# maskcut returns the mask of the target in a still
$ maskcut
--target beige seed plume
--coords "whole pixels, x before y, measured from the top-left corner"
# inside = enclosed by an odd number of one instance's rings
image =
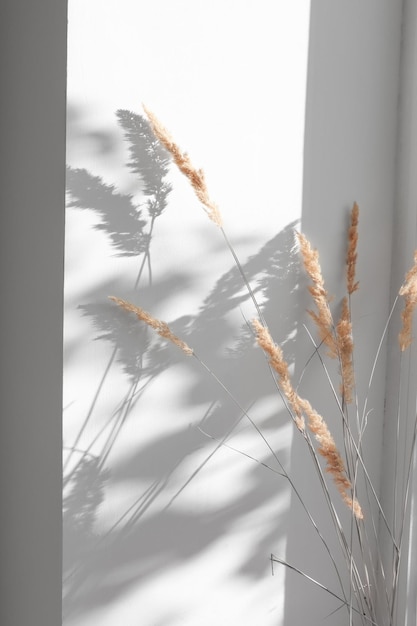
[[[359,503],[356,498],[351,498],[352,485],[346,474],[345,466],[339,451],[326,423],[322,417],[312,408],[310,403],[306,400],[300,399],[302,407],[308,419],[308,426],[310,430],[319,444],[318,453],[326,459],[326,472],[330,473],[337,488],[343,500],[353,511],[357,519],[363,519],[363,513]]]
[[[197,197],[203,205],[208,216],[218,227],[222,227],[222,220],[221,215],[217,206],[211,199],[209,195],[205,179],[204,171],[201,169],[197,169],[193,166],[187,153],[181,151],[168,131],[150,110],[143,106],[143,108],[150,122],[154,134],[172,156],[174,161],[182,173],[186,176],[194,190]]]
[[[336,333],[338,349],[338,354],[340,359],[341,375],[342,379],[340,392],[346,403],[352,402],[353,396],[354,377],[352,327],[347,296],[342,300],[342,309],[340,318],[336,326]]]
[[[399,295],[404,297],[405,305],[401,315],[402,319],[402,327],[399,334],[399,342],[401,351],[405,351],[409,347],[412,342],[412,323],[413,313],[417,303],[417,249],[414,254],[414,264],[407,274],[404,282],[399,292]]]
[[[348,247],[346,263],[347,269],[347,289],[349,294],[351,294],[359,288],[359,282],[355,282],[357,255],[358,229],[359,213],[359,208],[356,201],[352,207],[350,225],[348,235]]]
[[[350,496],[353,487],[346,474],[344,463],[333,438],[323,418],[313,409],[308,401],[300,397],[293,387],[290,377],[288,366],[283,356],[281,348],[274,343],[268,329],[255,318],[252,322],[258,344],[269,357],[269,363],[278,375],[280,388],[286,397],[295,416],[294,420],[297,427],[301,432],[305,432],[305,422],[303,414],[307,416],[309,428],[319,444],[318,452],[326,459],[326,471],[330,473],[343,500],[353,511],[357,519],[363,519],[363,514],[358,501]]]
[[[335,358],[338,354],[336,341],[334,337],[332,316],[329,305],[328,295],[326,291],[319,261],[319,255],[317,251],[313,249],[307,238],[301,233],[296,232],[296,235],[299,243],[305,269],[313,284],[308,288],[317,308],[317,313],[308,310],[308,312],[318,327],[320,339],[329,347],[329,356]]]
[[[141,308],[125,300],[112,296],[108,297],[124,310],[135,314],[137,318],[151,327],[162,337],[170,341],[183,351],[186,354],[190,356],[193,355],[193,350],[183,341],[176,336],[165,322],[158,320]]]
[[[278,374],[280,387],[289,402],[294,414],[294,420],[297,427],[302,433],[305,429],[305,422],[302,413],[303,410],[300,404],[300,399],[292,385],[287,364],[284,358],[281,348],[274,343],[268,329],[264,326],[256,318],[252,322],[256,335],[257,343],[265,352],[269,357],[269,362],[271,366]]]

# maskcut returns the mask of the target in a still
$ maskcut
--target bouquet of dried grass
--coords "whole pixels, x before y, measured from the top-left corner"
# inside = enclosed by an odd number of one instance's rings
[[[172,332],[168,325],[136,305],[111,295],[112,301],[182,350],[186,355],[194,357],[230,397],[239,409],[241,417],[246,417],[264,440],[280,468],[280,474],[287,479],[330,558],[340,588],[330,589],[281,558],[271,555],[271,559],[294,570],[338,599],[346,614],[343,623],[384,626],[397,625],[398,588],[409,500],[411,469],[415,446],[416,423],[408,458],[404,461],[407,469],[402,499],[393,494],[395,515],[393,523],[389,521],[368,473],[362,443],[367,417],[367,398],[360,412],[356,391],[351,312],[351,296],[359,287],[356,276],[359,211],[357,203],[353,205],[347,237],[346,272],[346,295],[343,300],[339,318],[335,320],[329,303],[318,255],[304,234],[295,233],[303,264],[310,281],[309,289],[315,309],[308,312],[317,328],[318,341],[310,335],[312,343],[327,377],[343,426],[343,446],[338,446],[323,416],[318,413],[307,399],[300,396],[291,376],[283,351],[273,340],[253,291],[236,254],[225,232],[219,208],[210,197],[203,170],[194,168],[188,155],[183,152],[153,113],[145,108],[152,129],[156,137],[188,180],[211,221],[220,229],[258,314],[251,324],[254,340],[266,355],[269,368],[289,415],[311,456],[339,542],[347,572],[347,585],[329,545],[287,471],[259,428],[223,383],[194,350]],[[401,329],[398,338],[401,357],[412,343],[412,316],[417,303],[417,251],[413,265],[407,274],[393,305],[377,351],[369,382],[371,386],[377,360],[392,316],[400,297],[404,300]],[[373,512],[374,508],[390,539],[392,557],[389,570],[385,566],[379,549],[372,549],[371,543],[378,543],[378,522]],[[329,480],[333,483],[350,512],[348,529],[342,522]],[[340,386],[336,389],[328,372],[325,357],[338,362]],[[237,422],[221,439],[209,458],[224,444],[236,426]],[[318,349],[323,345],[326,349],[326,356],[322,357]],[[359,496],[360,475],[364,486]],[[397,429],[401,418],[398,410]],[[399,453],[397,440],[396,465]],[[348,411],[353,403],[355,411]]]

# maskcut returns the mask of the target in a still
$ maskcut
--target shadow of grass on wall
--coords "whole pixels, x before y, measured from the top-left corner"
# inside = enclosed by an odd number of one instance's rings
[[[267,467],[275,467],[271,452],[265,447],[256,459],[250,453],[253,439],[258,440],[260,434],[247,428],[234,447],[225,447],[222,453],[245,463],[246,483],[236,492],[230,487],[230,500],[216,504],[202,506],[200,502],[177,506],[190,482],[211,469],[205,462],[239,416],[239,410],[208,375],[174,347],[156,338],[146,329],[110,303],[107,297],[116,286],[105,282],[79,303],[79,312],[91,321],[97,341],[111,343],[110,358],[103,364],[100,382],[74,441],[68,442],[64,478],[64,527],[65,557],[64,570],[65,616],[78,615],[115,601],[140,581],[156,578],[160,569],[176,568],[204,553],[251,514],[273,505],[286,483]],[[116,255],[137,257],[139,269],[131,288],[118,295],[137,302],[139,286],[141,302],[159,306],[176,293],[187,289],[187,272],[176,269],[167,281],[154,278],[151,287],[145,283],[151,262],[153,226],[166,208],[171,187],[167,180],[169,157],[151,133],[147,120],[126,110],[116,113],[130,152],[129,170],[140,179],[145,206],[135,207],[131,196],[120,194],[116,188],[85,170],[67,168],[69,209],[94,211],[99,220],[97,228],[105,233]],[[239,329],[231,323],[230,315],[239,311],[249,298],[235,265],[219,278],[195,315],[185,315],[170,322],[170,328],[197,352],[244,407],[261,406],[276,393],[273,381],[265,374],[263,358],[255,347],[252,333],[244,320]],[[242,265],[256,295],[270,328],[284,348],[288,362],[293,364],[297,317],[298,259],[294,251],[293,224],[288,225]],[[181,402],[196,416],[193,421],[136,448],[115,455],[128,421],[138,419],[138,428],[146,428],[146,420],[158,420],[158,415],[143,413],[141,404],[151,384],[179,364],[188,379]],[[241,561],[235,564],[236,575],[255,579],[270,574],[269,556],[285,531],[285,516],[276,517],[256,535]],[[108,529],[98,531],[101,512],[109,488],[113,494],[129,485],[131,505],[121,511]],[[115,369],[123,371],[127,382],[116,411],[111,406],[107,415],[96,410]],[[264,437],[274,439],[284,421],[280,414],[284,409],[278,397],[257,415]],[[161,400],[161,413],[169,410]],[[286,463],[286,452],[280,458]]]

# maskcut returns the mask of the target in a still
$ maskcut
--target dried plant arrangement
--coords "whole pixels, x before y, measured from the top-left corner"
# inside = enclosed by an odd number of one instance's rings
[[[137,305],[113,295],[109,298],[119,307],[153,329],[164,339],[171,342],[187,356],[194,358],[239,408],[239,418],[218,442],[213,454],[224,445],[239,421],[245,418],[262,438],[269,449],[277,465],[276,471],[287,480],[321,543],[335,574],[335,588],[324,585],[310,573],[303,572],[285,559],[271,554],[271,560],[293,570],[340,601],[338,624],[354,625],[397,626],[398,586],[404,551],[406,520],[409,509],[411,470],[415,448],[416,422],[405,462],[405,486],[398,497],[395,482],[393,495],[395,519],[391,520],[383,507],[368,471],[363,445],[368,413],[368,399],[359,399],[355,377],[351,298],[359,288],[356,272],[359,223],[359,207],[355,202],[350,214],[345,261],[345,294],[337,318],[332,310],[330,298],[326,288],[318,253],[303,233],[296,232],[295,237],[308,282],[313,307],[308,313],[316,329],[310,336],[312,349],[322,370],[334,400],[335,411],[340,418],[343,440],[338,444],[326,420],[299,391],[285,356],[284,349],[274,341],[264,318],[262,308],[224,229],[220,210],[209,194],[203,170],[195,168],[188,155],[182,151],[166,129],[152,112],[144,108],[154,135],[189,182],[208,217],[220,231],[231,253],[244,285],[257,311],[257,317],[249,323],[254,343],[264,352],[269,372],[297,434],[304,441],[306,454],[310,456],[315,469],[318,487],[323,493],[330,518],[337,536],[344,572],[340,568],[340,559],[336,558],[333,551],[293,480],[265,435],[219,377],[205,362],[203,357],[173,332],[166,323],[157,319]],[[370,387],[382,345],[387,335],[388,325],[401,300],[404,304],[401,316],[401,327],[398,337],[400,360],[412,342],[412,318],[417,302],[417,251],[413,266],[408,272],[393,304],[374,359],[369,381]],[[378,548],[378,523],[384,527],[390,541],[391,561],[388,568]],[[335,384],[327,366],[328,359],[336,363],[339,381]],[[397,417],[398,424],[403,417],[399,409]],[[396,465],[400,453],[397,440]]]

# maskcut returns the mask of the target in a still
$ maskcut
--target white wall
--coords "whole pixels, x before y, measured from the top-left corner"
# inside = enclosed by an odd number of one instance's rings
[[[232,450],[221,448],[173,503],[169,502],[218,444],[197,429],[205,413],[212,411],[204,426],[211,435],[222,436],[240,413],[197,364],[162,343],[156,352],[147,346],[154,339],[107,301],[108,294],[129,298],[171,323],[232,390],[265,431],[273,446],[287,456],[292,434],[260,353],[254,349],[243,318],[255,315],[219,230],[209,221],[181,176],[172,171],[167,178],[174,184],[167,208],[157,220],[151,246],[152,286],[146,264],[138,288],[134,287],[142,257],[120,257],[105,233],[94,228],[101,223],[100,209],[112,215],[112,233],[124,228],[120,214],[128,204],[144,203],[143,184],[126,164],[130,157],[115,115],[117,108],[143,115],[141,102],[153,109],[197,164],[205,169],[211,192],[222,210],[225,227],[260,298],[264,301],[269,324],[286,343],[291,362],[297,321],[292,223],[301,217],[304,120],[310,2],[206,2],[200,1],[146,2],[120,1],[69,3],[68,120],[68,187],[72,206],[67,213],[66,296],[66,343],[64,401],[64,445],[78,447],[70,457],[67,473],[81,460],[83,448],[90,451],[82,470],[67,488],[65,560],[65,621],[66,625],[161,624],[279,624],[283,611],[283,570],[271,578],[270,552],[285,550],[285,513],[290,499],[286,485],[276,474]],[[270,452],[255,431],[244,421],[229,444],[269,463]],[[113,426],[126,418],[108,457],[104,451]],[[74,168],[84,168],[125,197],[112,198],[102,184]],[[145,372],[133,371],[132,361],[145,350]],[[136,402],[128,406],[121,403],[148,381]],[[125,349],[115,354],[114,331]],[[88,508],[84,490],[95,499]]]

